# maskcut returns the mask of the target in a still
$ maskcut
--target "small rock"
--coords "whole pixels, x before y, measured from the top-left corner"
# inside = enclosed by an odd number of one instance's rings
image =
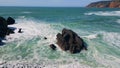
[[[56,50],[56,46],[54,44],[50,44],[50,48],[53,50]]]
[[[45,41],[47,38],[48,37],[44,37]]]
[[[20,28],[18,32],[19,33],[23,33],[22,28]]]

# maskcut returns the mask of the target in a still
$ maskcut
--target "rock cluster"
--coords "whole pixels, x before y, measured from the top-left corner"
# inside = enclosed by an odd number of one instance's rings
[[[12,17],[8,17],[7,20],[5,18],[1,17],[0,18],[0,44],[2,42],[2,38],[3,40],[7,34],[8,35],[14,33],[14,29],[12,27],[8,27],[8,25],[11,25],[15,23],[15,21]]]

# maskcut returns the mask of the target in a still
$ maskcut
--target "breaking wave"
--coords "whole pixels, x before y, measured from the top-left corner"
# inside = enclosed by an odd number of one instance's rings
[[[107,33],[103,33],[104,38],[103,36],[104,41],[105,41],[110,45],[115,46],[120,48],[120,33],[109,32]]]
[[[96,11],[98,12],[93,12],[83,13],[86,15],[92,15],[105,16],[120,16],[120,11]]]
[[[18,28],[15,30],[15,34],[12,34],[6,37],[7,39],[7,41],[14,41],[22,39],[31,39],[35,37],[45,37],[50,38],[54,40],[55,40],[55,38],[56,30],[53,29],[50,24],[45,23],[45,22],[40,21],[36,20],[38,21],[27,19],[26,18],[22,16],[22,19],[16,19],[16,23],[18,24],[11,25],[8,27],[14,27]],[[18,32],[20,28],[22,29],[23,33],[18,33]]]

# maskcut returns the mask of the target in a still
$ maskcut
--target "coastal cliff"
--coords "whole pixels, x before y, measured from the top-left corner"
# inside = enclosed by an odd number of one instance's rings
[[[87,7],[91,7],[102,8],[120,8],[120,1],[100,1],[98,2],[94,2],[88,5],[87,6]]]

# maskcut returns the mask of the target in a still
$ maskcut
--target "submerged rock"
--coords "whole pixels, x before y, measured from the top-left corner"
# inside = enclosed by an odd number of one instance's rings
[[[71,53],[78,53],[82,50],[84,49],[87,50],[87,48],[85,44],[84,43],[83,39],[79,37],[76,33],[71,30],[63,28],[65,29],[62,30],[62,34],[58,33],[57,36],[57,43],[60,48],[65,51],[69,50]]]
[[[50,44],[50,48],[53,50],[56,50],[56,46],[54,44]]]

